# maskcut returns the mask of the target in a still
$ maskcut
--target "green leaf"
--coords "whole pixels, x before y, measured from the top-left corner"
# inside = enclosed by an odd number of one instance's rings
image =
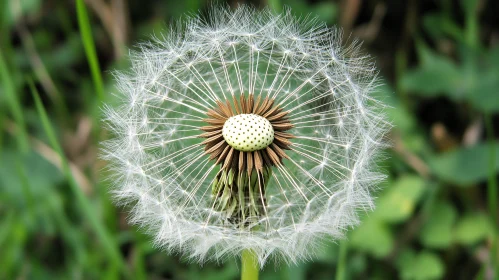
[[[459,26],[447,15],[444,13],[427,13],[423,18],[423,25],[427,33],[435,39],[438,40],[443,37],[448,36],[452,38],[456,41],[464,42],[464,37],[463,32]]]
[[[467,97],[474,107],[484,112],[499,112],[499,100],[498,96],[499,82],[498,75],[499,77],[499,48],[496,47],[484,55],[480,56],[474,55],[475,59],[470,62],[469,70],[465,73],[473,77],[469,80],[473,82],[468,88],[468,92]],[[464,55],[472,57],[473,56],[472,51],[468,50],[464,52]]]
[[[429,217],[424,224],[420,232],[419,237],[420,241],[425,247],[434,248],[445,248],[449,246],[452,242],[453,238],[453,226],[456,220],[457,216],[456,209],[449,203],[444,201],[440,202],[434,206]]]
[[[469,185],[486,179],[488,174],[488,168],[490,144],[482,144],[484,143],[467,148],[459,148],[450,152],[436,155],[428,159],[428,163],[435,175],[444,180],[459,185]],[[496,165],[494,169],[496,172],[499,171],[499,154],[497,154],[495,161]],[[495,143],[495,149],[499,150],[499,143]]]
[[[377,208],[374,213],[378,218],[387,222],[402,222],[411,216],[418,201],[425,189],[425,181],[420,177],[412,175],[406,175],[401,177],[391,186],[388,189],[377,201]]]
[[[493,234],[494,230],[489,217],[482,213],[474,213],[472,214],[468,214],[461,219],[459,221],[454,230],[455,234],[455,238],[456,242],[466,245],[472,245],[477,243],[481,241],[489,236]]]
[[[421,96],[428,97],[446,96],[456,101],[465,101],[470,103],[477,109],[486,112],[499,112],[499,98],[497,98],[497,88],[499,88],[499,79],[496,78],[499,74],[499,48],[492,49],[490,52],[484,53],[468,46],[461,47],[460,55],[462,63],[458,65],[449,58],[434,52],[422,44],[419,44],[418,49],[421,65],[417,68],[407,71],[401,80],[401,87],[405,90]]]
[[[444,269],[444,265],[438,255],[431,252],[425,251],[421,252],[417,254],[412,251],[407,250],[403,252],[400,256],[397,264],[399,269],[400,279],[414,279],[418,280],[429,279],[440,279],[443,275],[445,271]]]
[[[457,65],[449,59],[443,56],[434,53],[425,47],[419,47],[420,57],[422,61],[420,67],[406,72],[406,73],[401,80],[401,87],[405,90],[427,97],[448,96],[454,99],[458,99],[462,98],[462,89],[461,91],[462,76]]]
[[[498,95],[499,83],[499,79],[497,78],[499,75],[499,69],[495,71],[488,71],[485,73],[481,73],[480,79],[477,83],[472,92],[470,92],[470,102],[478,109],[484,112],[495,112],[499,111],[499,99]]]
[[[371,254],[376,257],[381,258],[388,255],[392,251],[394,243],[394,238],[388,226],[381,221],[373,217],[371,217],[362,222],[361,225],[351,232],[350,241],[350,245],[353,247]]]

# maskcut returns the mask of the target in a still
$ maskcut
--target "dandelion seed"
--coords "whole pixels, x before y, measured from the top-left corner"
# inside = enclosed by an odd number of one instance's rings
[[[369,95],[377,83],[375,70],[367,58],[359,55],[357,45],[341,46],[341,32],[309,19],[297,19],[288,11],[277,15],[267,10],[259,11],[243,6],[233,11],[215,7],[207,18],[191,18],[164,36],[141,46],[141,50],[132,54],[131,72],[116,74],[121,105],[117,108],[106,108],[107,124],[116,136],[104,144],[104,155],[115,172],[114,193],[118,202],[132,206],[131,221],[145,227],[154,236],[156,245],[170,251],[177,251],[201,262],[239,255],[243,250],[251,249],[262,267],[270,258],[294,262],[312,257],[323,238],[341,239],[344,229],[358,224],[357,210],[373,208],[371,191],[383,177],[374,171],[373,160],[382,144],[381,138],[389,126],[382,114],[383,106]]]

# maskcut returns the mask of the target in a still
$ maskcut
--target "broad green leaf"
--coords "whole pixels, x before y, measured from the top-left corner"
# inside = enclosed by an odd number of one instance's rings
[[[459,65],[446,56],[440,55],[432,51],[424,45],[420,44],[418,50],[421,62],[420,66],[405,73],[401,80],[401,86],[406,90],[418,95],[428,97],[446,96],[456,101],[463,101],[471,103],[474,108],[486,112],[499,112],[499,100],[498,96],[499,80],[497,78],[499,74],[499,48],[493,49],[489,52],[485,53],[479,52],[475,49],[462,46],[460,53],[461,61]]]
[[[462,94],[461,90],[462,76],[457,65],[452,61],[446,57],[434,53],[424,47],[420,47],[419,50],[422,62],[420,67],[409,71],[401,78],[401,86],[406,90],[424,96],[433,97],[445,95],[455,99],[460,99]]]
[[[485,112],[498,112],[499,110],[499,54],[499,48],[496,47],[483,56],[476,56],[476,59],[472,63],[473,71],[468,75],[474,75],[473,85],[469,87],[469,91],[467,97],[474,107]]]
[[[456,209],[448,202],[442,201],[435,205],[430,211],[430,215],[424,224],[420,232],[419,237],[421,242],[425,247],[434,248],[444,248],[448,246],[452,243],[453,237],[453,226],[457,217]]]
[[[468,214],[458,221],[454,231],[455,235],[455,241],[465,245],[472,245],[486,238],[492,234],[494,230],[489,218],[485,214],[481,213],[475,213],[473,214]]]
[[[388,226],[381,221],[373,217],[365,217],[368,218],[364,220],[359,227],[358,227],[351,233],[350,238],[350,245],[355,248],[369,253],[376,257],[380,258],[388,255],[392,250],[394,243],[394,238]]]
[[[489,171],[488,165],[489,161],[490,144],[479,144],[472,147],[466,148],[459,148],[455,150],[434,156],[428,159],[428,162],[435,175],[444,180],[459,185],[469,185],[486,179]],[[496,172],[499,171],[499,153],[497,153],[495,162],[496,164],[495,168]],[[499,143],[495,143],[495,149],[499,151]]]
[[[449,17],[444,13],[427,13],[423,18],[423,24],[426,32],[435,39],[439,39],[443,37],[448,36],[452,37],[455,41],[464,41],[464,36],[463,32],[459,26]]]
[[[481,77],[474,88],[469,97],[471,102],[475,108],[479,109],[485,112],[495,112],[499,111],[499,68],[495,71],[489,71],[480,74]]]
[[[393,186],[389,186],[387,191],[377,200],[377,207],[374,213],[374,215],[384,221],[389,222],[402,222],[411,216],[418,201],[425,189],[425,182],[421,177],[410,175],[405,175],[394,182]]]
[[[400,278],[403,279],[412,279],[416,280],[431,279],[440,279],[444,274],[445,270],[444,265],[438,255],[428,251],[424,251],[419,253],[415,253],[409,250],[403,252],[399,258],[397,265],[398,265]]]

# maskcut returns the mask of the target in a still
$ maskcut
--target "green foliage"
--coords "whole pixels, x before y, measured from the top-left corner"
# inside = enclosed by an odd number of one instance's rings
[[[417,203],[423,194],[425,189],[425,183],[422,178],[412,175],[404,175],[386,188],[386,192],[377,200],[377,207],[373,215],[388,223],[393,223],[402,222],[408,219],[413,213]]]
[[[457,212],[453,205],[445,201],[439,201],[431,210],[431,212],[428,218],[423,225],[420,231],[419,236],[420,241],[425,247],[437,249],[444,249],[452,244],[454,233],[454,226],[457,216]]]
[[[7,66],[7,64],[3,56],[2,52],[0,52],[0,79],[2,82],[2,90],[3,94],[7,100],[7,106],[0,106],[0,108],[4,107],[10,109],[14,117],[17,124],[16,133],[19,137],[19,146],[22,151],[26,151],[28,147],[28,141],[26,132],[25,123],[24,117],[22,111],[22,106],[20,102],[19,98],[16,94],[16,91],[14,82],[13,77]]]
[[[45,193],[54,191],[52,188],[63,180],[61,172],[52,164],[38,154],[32,151],[21,157],[12,151],[6,150],[1,154],[0,161],[0,181],[2,186],[5,186],[1,195],[3,203],[10,205],[10,207],[29,207],[34,202],[45,198]],[[29,178],[26,177],[26,171],[29,171]],[[11,176],[15,174],[18,176]],[[25,185],[28,183],[29,187]]]
[[[87,58],[88,63],[90,67],[95,88],[96,95],[98,96],[99,100],[103,101],[103,84],[100,67],[95,48],[95,46],[92,34],[90,21],[87,12],[86,5],[83,0],[76,0],[76,6],[78,18],[78,23],[80,30],[81,37],[84,47]]]
[[[427,251],[416,253],[411,250],[408,250],[402,253],[397,264],[400,270],[399,274],[401,279],[412,279],[416,280],[431,279],[441,279],[444,274],[445,269],[443,263],[439,257],[434,253]]]
[[[352,233],[349,239],[352,247],[361,250],[370,254],[378,258],[384,257],[388,255],[392,250],[394,245],[394,237],[390,230],[389,226],[381,221],[374,218],[368,218],[363,221]]]
[[[419,51],[421,63],[419,67],[410,71],[408,71],[401,81],[402,87],[406,90],[413,91],[421,95],[428,97],[434,97],[440,95],[446,95],[457,100],[462,99],[466,91],[464,91],[464,85],[465,81],[462,78],[460,70],[450,59],[444,56],[440,56],[434,53],[426,47],[420,45]]]
[[[376,89],[373,94],[376,98],[383,101],[389,107],[384,110],[388,117],[392,122],[407,149],[413,152],[422,153],[426,152],[428,149],[425,137],[421,132],[421,128],[418,125],[416,116],[403,104],[396,94],[393,88],[387,84],[383,84]]]
[[[112,261],[112,265],[118,265],[125,270],[125,263],[117,247],[116,241],[109,232],[99,220],[92,207],[90,202],[83,192],[81,188],[76,181],[61,147],[58,142],[57,138],[48,118],[46,111],[42,103],[38,93],[34,86],[30,83],[32,94],[35,101],[36,108],[41,120],[43,127],[51,145],[59,157],[62,166],[63,172],[80,206],[86,217],[89,221],[109,257]]]
[[[429,49],[421,43],[418,48],[421,62],[421,66],[408,72],[401,80],[401,86],[406,90],[425,97],[430,97],[445,96],[456,101],[463,101],[471,103],[475,108],[484,112],[499,112],[499,98],[497,98],[497,88],[499,88],[499,81],[496,74],[499,73],[499,58],[498,53],[499,49],[493,49],[488,52],[478,53],[464,47],[461,53],[463,62],[460,66],[447,57],[439,55]]]
[[[313,4],[310,3],[305,0],[268,0],[268,6],[275,11],[281,12],[283,9],[283,7],[291,7],[294,15],[301,16],[308,16],[316,17],[320,20],[329,23],[333,23],[336,19],[339,13],[337,4],[331,2],[323,1]]]
[[[14,26],[19,20],[22,16],[27,14],[30,15],[34,14],[41,9],[41,0],[24,0],[16,2],[10,1],[3,1],[4,6],[0,12],[0,18],[4,20],[6,25],[10,26]],[[19,6],[13,6],[17,4]]]
[[[488,169],[490,148],[491,144],[478,144],[468,148],[461,148],[445,153],[432,156],[428,161],[435,174],[443,180],[459,185],[468,186],[476,182],[482,181],[486,179],[489,171]],[[499,171],[499,153],[496,157],[494,170],[495,172]],[[499,145],[497,143],[493,145],[498,149]]]
[[[469,213],[462,217],[458,222],[455,229],[455,241],[465,245],[474,245],[478,242],[488,237],[491,237],[494,233],[494,229],[488,217],[482,213]]]

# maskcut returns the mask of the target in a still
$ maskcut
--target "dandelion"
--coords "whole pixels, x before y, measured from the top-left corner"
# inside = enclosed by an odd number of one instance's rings
[[[131,71],[117,73],[119,107],[106,109],[107,122],[115,137],[105,143],[104,153],[114,171],[114,193],[119,203],[131,205],[131,221],[145,228],[154,236],[156,245],[171,252],[179,252],[201,263],[210,260],[223,260],[249,249],[262,267],[268,260],[282,260],[293,263],[312,257],[319,250],[323,239],[340,239],[347,229],[359,223],[357,211],[373,208],[372,190],[383,176],[374,171],[373,160],[383,145],[381,139],[388,126],[382,114],[383,106],[369,95],[377,85],[376,71],[367,57],[358,54],[358,45],[341,46],[341,33],[313,19],[293,17],[289,10],[281,14],[242,6],[233,11],[220,7],[212,9],[208,16],[190,18],[151,43],[141,45],[140,51],[132,54]]]

